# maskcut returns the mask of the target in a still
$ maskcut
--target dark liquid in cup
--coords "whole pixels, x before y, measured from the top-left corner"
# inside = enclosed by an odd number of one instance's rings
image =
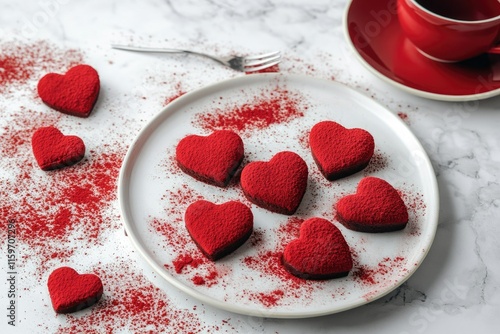
[[[448,18],[465,21],[475,21],[489,19],[500,15],[500,4],[498,0],[416,0],[421,6],[434,13]]]

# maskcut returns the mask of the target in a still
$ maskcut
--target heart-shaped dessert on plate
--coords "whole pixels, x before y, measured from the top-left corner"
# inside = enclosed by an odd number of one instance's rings
[[[190,205],[187,209],[185,215],[185,225],[191,237],[198,247],[207,258],[214,261],[231,253],[242,245],[250,236],[253,230],[253,215],[250,209],[245,205],[237,201],[231,201],[219,205],[203,200],[198,200]]]
[[[340,199],[336,205],[337,215],[338,220],[349,229],[362,232],[386,232],[404,229],[408,222],[408,211],[404,202],[396,189],[386,181],[375,177],[366,177],[359,182],[356,194],[346,196]]]
[[[38,164],[42,170],[50,170],[72,165],[81,160],[85,154],[85,146],[83,140],[77,136],[71,135],[66,136],[60,132],[56,127],[41,127],[32,135],[32,147],[33,153]]]
[[[88,117],[94,107],[98,97],[100,88],[100,81],[97,71],[89,65],[78,65],[70,69],[65,75],[50,73],[41,78],[37,87],[38,93],[43,102],[50,107],[64,113],[80,117]]]
[[[178,144],[176,148],[176,159],[181,170],[187,174],[203,182],[221,187],[226,187],[232,177],[243,160],[244,154],[244,145],[242,140],[239,135],[231,131],[225,130],[220,130],[214,132],[208,136],[190,135],[182,139]]]
[[[270,211],[290,215],[294,214],[301,202],[307,187],[308,173],[308,167],[304,160],[294,152],[285,151],[277,154],[268,162],[259,161],[250,163],[243,168],[240,179],[241,186],[246,197],[252,202]]]
[[[353,263],[351,253],[348,245],[339,229],[329,221],[321,218],[310,218],[301,224],[299,238],[287,245],[283,254],[283,263],[286,269],[295,276],[307,279],[328,279],[346,276],[353,267]]]
[[[338,123],[331,121],[322,121],[313,126],[310,132],[309,141],[312,155],[322,174],[329,180],[334,180],[345,177],[360,171],[367,166],[374,152],[374,140],[371,134],[365,130],[357,128],[347,129]]]
[[[103,293],[103,285],[99,277],[93,274],[79,274],[73,269],[69,267],[62,267],[53,271],[49,276],[47,285],[54,310],[58,313],[69,313],[77,311],[95,304],[101,297]]]

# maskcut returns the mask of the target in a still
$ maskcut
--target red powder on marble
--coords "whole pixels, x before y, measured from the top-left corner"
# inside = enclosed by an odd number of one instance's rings
[[[409,120],[408,115],[406,113],[402,112],[398,112],[398,114],[397,114],[403,121],[408,122]]]
[[[33,172],[39,168],[34,166],[34,161],[26,161],[15,180],[7,180],[0,192],[3,202],[0,212],[5,217],[10,217],[16,220],[18,232],[17,237],[20,242],[25,243],[38,255],[39,264],[38,269],[41,273],[49,261],[57,254],[59,259],[70,256],[76,246],[73,238],[84,241],[85,248],[103,242],[99,238],[104,230],[121,226],[119,219],[105,213],[116,198],[116,182],[123,157],[126,152],[99,154],[91,151],[88,159],[78,165],[40,175]]]
[[[26,84],[31,78],[38,80],[41,73],[53,70],[59,70],[70,67],[82,61],[82,53],[76,50],[61,49],[47,42],[42,41],[31,43],[22,43],[16,41],[12,42],[4,42],[0,44],[0,93],[11,92],[18,89],[28,91]]]
[[[200,113],[196,115],[193,124],[206,130],[232,130],[238,132],[244,132],[254,130],[267,128],[275,124],[284,123],[303,116],[308,107],[303,104],[303,98],[297,93],[293,93],[280,87],[278,87],[273,90],[263,92],[261,96],[254,97],[253,100],[242,105],[230,105],[210,111]]]
[[[165,99],[163,105],[167,105],[171,102],[178,98],[186,93],[186,92],[183,88],[182,90],[181,82],[177,82],[175,86],[175,93],[172,95],[166,98]]]
[[[94,333],[137,332],[160,333],[186,333],[215,332],[215,326],[210,326],[203,324],[195,313],[184,309],[177,308],[164,291],[156,287],[144,276],[138,273],[136,268],[130,268],[125,260],[121,260],[119,263],[106,265],[97,269],[96,272],[103,282],[105,287],[103,299],[82,315],[67,315],[65,323],[61,324],[58,329],[58,333]]]

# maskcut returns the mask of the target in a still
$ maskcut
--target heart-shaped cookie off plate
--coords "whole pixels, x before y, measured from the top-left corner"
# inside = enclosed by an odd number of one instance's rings
[[[224,81],[181,96],[156,115],[140,133],[127,154],[120,174],[118,192],[122,216],[129,238],[138,252],[163,280],[155,281],[163,290],[172,291],[172,285],[203,303],[237,313],[262,317],[291,318],[310,317],[334,313],[366,304],[392,291],[415,272],[430,248],[437,224],[438,200],[435,175],[425,152],[413,134],[397,116],[370,98],[338,83],[307,77],[276,74],[257,74]],[[299,207],[292,216],[272,212],[249,202],[237,181],[222,189],[199,181],[181,171],[175,159],[175,149],[181,139],[193,134],[207,135],[217,130],[233,130],[242,138],[245,148],[244,168],[255,161],[268,162],[279,152],[288,151],[298,154],[305,162],[309,170],[306,190]],[[326,280],[304,280],[292,275],[284,268],[281,255],[288,244],[299,237],[299,222],[313,217],[324,218],[340,230],[352,252],[353,267],[347,276]],[[235,200],[250,207],[254,217],[254,231],[251,237],[233,253],[214,262],[206,259],[185,228],[184,215],[188,206],[200,199],[219,204]],[[409,223],[403,230],[387,233],[368,234],[350,230],[335,220],[335,204],[344,196],[354,194],[361,179],[369,176],[384,179],[400,191],[408,207]],[[334,121],[349,129],[360,128],[370,132],[376,144],[375,154],[365,169],[342,179],[328,181],[319,171],[308,144],[309,133],[313,126],[322,121]],[[269,106],[274,100],[277,112],[263,120],[240,112],[264,105]],[[176,273],[174,262],[189,255],[194,261]]]
[[[93,109],[98,97],[100,89],[100,81],[97,71],[89,65],[78,65],[68,70],[66,74],[49,73],[40,79],[37,88],[39,96],[45,104],[54,109],[67,114],[80,117],[88,117]]]
[[[50,275],[48,279],[47,285],[54,310],[58,313],[68,313],[75,312],[95,304],[101,297],[103,293],[103,285],[99,277],[93,274],[80,274],[70,267],[62,267],[53,271]]]
[[[32,137],[32,150],[39,167],[43,170],[52,170],[75,164],[83,158],[85,153],[85,146],[83,140],[77,136],[73,135],[65,135],[57,128],[51,126],[49,127],[43,127],[36,130]]]

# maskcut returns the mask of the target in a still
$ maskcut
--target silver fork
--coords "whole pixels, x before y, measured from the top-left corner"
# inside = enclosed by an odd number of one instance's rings
[[[259,55],[247,56],[238,56],[218,57],[204,53],[181,49],[163,48],[136,47],[134,46],[120,45],[112,44],[111,47],[115,49],[140,52],[159,53],[182,53],[198,55],[209,58],[235,70],[243,72],[250,72],[262,70],[278,64],[281,60],[281,55],[279,51],[267,53]]]

